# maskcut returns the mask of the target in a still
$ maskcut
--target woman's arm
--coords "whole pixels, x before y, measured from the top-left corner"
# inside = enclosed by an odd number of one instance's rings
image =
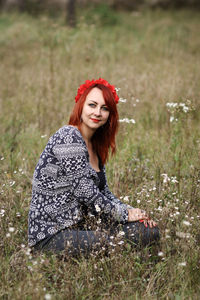
[[[128,212],[127,207],[120,202],[115,201],[111,201],[106,195],[100,192],[92,177],[91,168],[89,164],[89,159],[87,149],[80,133],[75,127],[72,130],[65,133],[63,129],[60,133],[58,132],[54,137],[52,152],[56,157],[59,162],[62,169],[68,181],[71,181],[72,188],[71,189],[71,195],[73,199],[80,203],[85,205],[92,211],[96,212],[100,214],[102,213],[114,220],[124,223],[128,221]]]

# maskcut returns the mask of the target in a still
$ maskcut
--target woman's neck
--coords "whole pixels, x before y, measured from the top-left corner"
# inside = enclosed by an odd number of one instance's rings
[[[87,127],[82,124],[81,123],[80,130],[81,128],[81,133],[85,142],[87,146],[90,146],[92,143],[92,137],[94,134],[96,130],[93,130]]]

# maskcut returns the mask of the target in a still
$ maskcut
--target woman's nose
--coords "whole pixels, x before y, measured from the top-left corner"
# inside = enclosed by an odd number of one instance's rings
[[[101,115],[101,108],[97,106],[95,110],[95,115],[97,115],[97,116]]]

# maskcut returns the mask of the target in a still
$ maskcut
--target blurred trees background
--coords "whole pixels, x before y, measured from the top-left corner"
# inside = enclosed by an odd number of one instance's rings
[[[65,8],[72,9],[73,11],[73,5],[77,5],[82,6],[87,6],[93,4],[102,4],[100,3],[106,4],[111,7],[117,9],[123,9],[134,10],[146,7],[154,8],[158,7],[165,8],[176,8],[189,7],[193,8],[200,7],[200,0],[41,0],[0,0],[0,5],[1,9],[15,8],[17,7],[21,10],[31,12],[34,14],[44,10],[53,9],[57,9],[57,10]]]
[[[66,15],[66,23],[70,26],[74,27],[76,24],[76,8],[79,9],[90,7],[95,7],[101,10],[103,9],[103,14],[105,14],[106,9],[111,10],[111,9],[120,10],[129,10],[135,11],[147,8],[154,9],[158,8],[163,9],[179,9],[183,8],[200,9],[200,0],[41,0],[0,0],[0,11],[16,9],[22,12],[26,12],[35,16],[45,12],[53,16],[59,15],[60,13],[64,11]]]

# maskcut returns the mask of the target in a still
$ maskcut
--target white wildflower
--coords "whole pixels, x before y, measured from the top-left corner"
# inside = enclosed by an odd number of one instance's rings
[[[158,256],[163,257],[164,255],[164,254],[161,250],[159,253],[158,251]]]
[[[162,211],[162,207],[159,206],[157,209],[158,211]]]
[[[186,266],[186,262],[182,262],[177,265],[181,266]]]
[[[3,209],[1,209],[0,214],[0,216],[4,216],[5,212],[5,210]]]
[[[165,184],[169,182],[170,180],[170,179],[167,174],[164,173],[160,175],[163,177],[163,183]]]
[[[123,231],[119,231],[118,236],[124,236],[125,234],[125,232]]]
[[[189,221],[183,220],[183,224],[187,226],[190,226],[191,224]]]
[[[123,242],[122,240],[118,242],[118,245],[120,245],[124,244],[124,240]]]
[[[125,203],[126,201],[128,204],[129,200],[129,196],[125,196],[123,199]]]
[[[127,99],[123,98],[119,98],[119,102],[126,103],[127,101]]]
[[[117,245],[111,242],[109,244],[114,247]]]
[[[14,232],[15,230],[15,228],[13,227],[9,227],[9,232]]]
[[[186,114],[189,110],[189,107],[185,105],[183,106],[183,110]]]
[[[137,122],[133,119],[123,118],[125,119],[120,119],[119,122],[124,123],[130,123],[134,124]]]
[[[50,294],[47,293],[47,295],[46,293],[44,299],[46,300],[50,300],[52,298]]]
[[[173,177],[171,177],[171,182],[174,183],[178,183],[178,182],[175,176]]]
[[[169,108],[176,108],[178,105],[178,103],[170,102],[172,103],[168,103],[165,105]]]
[[[189,233],[180,232],[176,232],[176,236],[180,238],[190,238],[191,236],[191,234]]]
[[[31,252],[31,248],[27,248],[25,254],[28,256],[30,256]]]

